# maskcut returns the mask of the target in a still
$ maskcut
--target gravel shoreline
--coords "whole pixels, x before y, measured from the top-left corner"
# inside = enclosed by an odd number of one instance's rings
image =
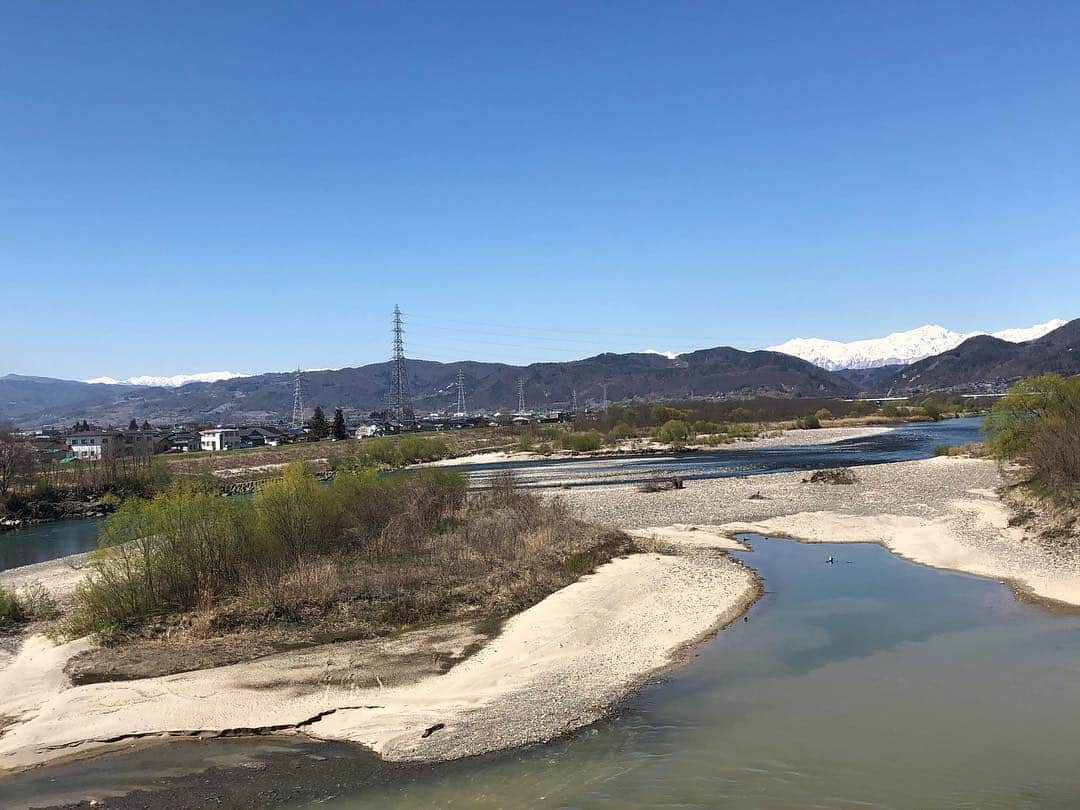
[[[1005,483],[995,461],[955,457],[940,458],[854,467],[855,484],[802,483],[808,473],[778,473],[694,481],[681,490],[645,494],[630,486],[579,487],[561,494],[586,519],[632,529],[678,521],[711,527],[724,534],[754,533],[789,537],[806,542],[875,542],[908,559],[934,567],[965,572],[1005,582],[1022,594],[1075,607],[1080,605],[1080,544],[1049,547],[1009,524],[1010,514],[996,492]]]

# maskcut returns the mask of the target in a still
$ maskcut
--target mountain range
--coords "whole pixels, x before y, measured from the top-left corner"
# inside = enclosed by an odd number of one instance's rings
[[[989,335],[973,335],[937,354],[909,364],[832,370],[787,353],[718,347],[671,356],[655,352],[607,353],[576,361],[515,366],[500,363],[407,361],[412,400],[418,413],[454,408],[458,370],[463,372],[469,409],[516,408],[518,378],[525,379],[525,401],[528,408],[567,407],[576,393],[580,405],[608,400],[677,400],[695,397],[851,397],[861,394],[906,395],[938,390],[985,392],[999,391],[1018,378],[1044,372],[1080,374],[1080,322],[1079,318],[1030,341],[1018,342]],[[0,378],[0,420],[26,426],[67,425],[80,418],[104,425],[123,425],[133,418],[157,423],[182,422],[254,423],[287,420],[293,407],[294,373],[271,373],[171,386],[72,381],[10,374]],[[390,364],[383,362],[355,368],[304,371],[302,385],[308,414],[315,404],[359,416],[384,406]]]
[[[865,369],[912,363],[955,348],[970,338],[987,334],[983,332],[959,333],[937,325],[925,325],[911,330],[892,333],[884,337],[846,342],[816,338],[795,338],[767,349],[794,355],[829,370],[852,369]],[[1029,327],[1008,329],[993,333],[992,337],[1015,343],[1034,340],[1066,324],[1064,319],[1053,319],[1047,322]]]
[[[120,380],[107,376],[103,376],[82,381],[91,384],[148,386],[165,387],[179,387],[194,382],[214,382],[248,376],[250,375],[229,371],[214,371],[198,373],[162,376],[156,375],[139,375]]]

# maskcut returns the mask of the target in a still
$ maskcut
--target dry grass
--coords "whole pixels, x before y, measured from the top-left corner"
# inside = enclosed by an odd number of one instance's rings
[[[202,589],[169,587],[163,601],[147,602],[135,613],[110,612],[114,601],[145,580],[145,570],[133,566],[131,583],[116,568],[99,570],[95,587],[81,589],[83,629],[96,629],[110,646],[80,663],[81,676],[93,680],[117,669],[117,657],[139,659],[139,646],[160,648],[160,638],[175,640],[179,650],[196,640],[214,640],[235,635],[252,654],[265,654],[266,646],[299,646],[331,640],[383,636],[419,625],[466,619],[493,622],[526,608],[633,547],[628,535],[575,520],[561,499],[548,499],[517,489],[512,478],[501,478],[489,489],[466,496],[459,474],[426,471],[392,476],[344,476],[315,493],[326,492],[333,519],[322,513],[322,534],[273,546],[257,532],[251,546],[259,553],[219,580],[203,579]],[[288,516],[306,526],[314,520],[280,494],[274,508],[285,516],[262,529],[277,537],[289,535]],[[220,645],[209,645],[223,661],[242,660],[244,654]],[[179,655],[175,661],[158,660],[156,674],[187,668]],[[219,547],[203,543],[218,569],[225,570]],[[192,561],[178,566],[170,556],[168,564],[184,570]],[[295,474],[291,484],[305,494]],[[314,503],[306,493],[299,503]]]

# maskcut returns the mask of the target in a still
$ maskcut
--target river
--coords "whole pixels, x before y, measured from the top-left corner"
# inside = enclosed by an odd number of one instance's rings
[[[912,460],[930,457],[936,445],[957,445],[979,440],[980,418],[966,418],[933,423],[920,423],[905,425],[877,435],[827,444],[770,448],[749,443],[742,447],[683,454],[657,454],[480,464],[465,467],[475,484],[480,484],[511,468],[524,486],[553,487],[642,482],[659,475],[680,475],[687,480],[815,469]],[[34,525],[23,529],[0,533],[0,571],[90,550],[96,546],[100,519],[84,519]]]
[[[11,804],[57,804],[93,795],[113,808],[205,806],[213,795],[222,806],[359,808],[510,807],[616,808],[745,806],[759,808],[854,807],[894,808],[963,807],[982,808],[1074,807],[1080,791],[1076,754],[1080,730],[1080,617],[1020,603],[999,583],[913,565],[874,545],[807,545],[751,536],[752,552],[737,554],[761,574],[767,591],[746,617],[701,646],[693,663],[641,689],[610,718],[557,743],[436,766],[388,765],[355,747],[286,738],[179,742],[145,747],[23,774],[0,783]]]

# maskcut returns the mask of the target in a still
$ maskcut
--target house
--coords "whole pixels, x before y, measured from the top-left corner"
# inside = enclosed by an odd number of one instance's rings
[[[275,428],[255,427],[249,427],[240,429],[241,440],[244,446],[277,446],[283,442],[284,437],[282,431]]]
[[[381,425],[373,424],[367,424],[357,427],[354,434],[356,439],[361,439],[371,437],[382,434],[384,431]]]
[[[155,451],[153,433],[141,431],[125,431],[93,430],[69,434],[66,438],[66,443],[70,447],[73,457],[79,459],[94,460],[141,455],[152,455]]]
[[[241,439],[240,430],[233,428],[223,428],[219,427],[200,431],[200,446],[203,451],[218,451],[235,449],[241,447]]]
[[[184,452],[197,452],[201,450],[201,435],[193,432],[181,430],[168,433],[158,439],[157,446],[160,452],[169,452],[173,453]]]

